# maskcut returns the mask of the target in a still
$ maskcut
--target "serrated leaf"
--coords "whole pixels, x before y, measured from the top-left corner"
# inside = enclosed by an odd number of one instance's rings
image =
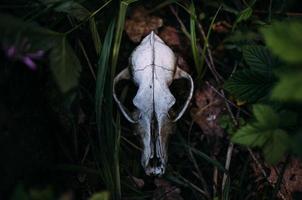
[[[62,93],[65,93],[72,89],[74,89],[78,84],[78,80],[80,73],[81,69],[81,65],[80,62],[75,54],[73,50],[67,42],[65,37],[63,37],[52,50],[50,54],[50,62],[51,70],[56,81]]]
[[[264,145],[267,141],[269,139],[270,133],[269,131],[261,131],[260,133],[259,127],[249,124],[241,128],[236,132],[232,138],[231,137],[232,142],[243,145],[253,147],[260,147]]]
[[[257,45],[250,45],[243,47],[243,57],[247,64],[250,66],[251,70],[257,71],[261,73],[266,73],[269,75],[271,74],[273,67],[277,65],[278,63],[277,59],[271,55],[271,54],[268,49],[263,46]]]
[[[302,22],[294,21],[284,21],[282,22],[276,22],[272,24],[273,25],[261,29],[261,33],[263,34],[266,44],[270,49],[271,51],[282,59],[288,62],[297,63],[302,62],[302,50],[301,52],[302,40],[301,34],[302,32]]]
[[[302,101],[302,71],[296,71],[298,72],[292,71],[294,72],[285,72],[279,75],[280,80],[279,81],[275,86],[272,91],[272,95],[271,95],[273,99],[285,101]]]
[[[235,72],[232,77],[227,80],[224,85],[224,88],[238,99],[250,102],[254,102],[264,97],[269,94],[271,88],[272,88],[274,81],[275,81],[273,77],[268,77],[263,74],[256,71],[249,70],[245,69],[247,70],[243,70]]]
[[[277,113],[269,106],[267,105],[257,104],[253,106],[253,113],[258,123],[263,125],[267,125],[271,128],[277,128],[279,124],[279,117]]]
[[[280,129],[276,129],[272,134],[270,139],[264,147],[263,150],[264,156],[266,161],[271,164],[275,164],[279,161],[280,161],[289,146],[289,139],[288,135],[285,131]]]

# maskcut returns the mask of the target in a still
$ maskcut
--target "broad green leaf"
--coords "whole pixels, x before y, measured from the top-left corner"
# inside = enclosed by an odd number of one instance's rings
[[[273,99],[287,101],[296,101],[301,102],[302,100],[302,71],[293,71],[291,72],[283,72],[282,74],[278,75],[280,79],[275,86],[272,91],[272,95],[271,95]]]
[[[90,200],[109,200],[110,199],[110,195],[109,192],[99,192],[94,194],[93,194],[91,198],[88,199]]]
[[[253,106],[253,113],[257,121],[261,124],[265,126],[266,125],[267,125],[272,128],[274,128],[278,127],[279,123],[279,117],[277,113],[269,106],[267,105],[257,104]]]
[[[243,57],[247,64],[250,66],[251,70],[253,70],[257,71],[261,73],[269,73],[269,75],[272,71],[273,67],[275,67],[278,63],[276,58],[272,56],[268,49],[263,46],[257,45],[250,45],[243,47]]]
[[[0,14],[0,29],[5,31],[1,31],[0,34],[1,40],[24,41],[28,41],[32,49],[41,50],[51,50],[50,55],[50,64],[51,70],[58,85],[62,92],[65,93],[72,89],[76,87],[78,83],[79,74],[81,70],[81,65],[78,59],[62,34],[46,29],[41,27],[36,24],[24,22],[14,17],[8,15],[4,15]]]
[[[224,88],[238,99],[240,100],[244,100],[250,102],[254,102],[264,97],[269,94],[270,90],[273,85],[274,81],[275,81],[273,77],[268,77],[265,75],[256,71],[249,70],[245,69],[245,70],[238,71],[233,74],[230,79],[226,81],[224,85]]]
[[[258,130],[260,129],[256,126],[249,124],[241,128],[236,132],[232,138],[231,137],[232,142],[239,144],[248,146],[253,147],[260,147],[264,145],[266,143],[270,136],[270,131],[266,131]]]
[[[50,54],[50,62],[51,70],[56,81],[59,87],[63,93],[65,93],[72,89],[76,88],[78,84],[78,79],[80,75],[81,67],[81,65],[78,59],[73,50],[67,42],[65,37],[63,37],[52,50]]]
[[[57,43],[55,42],[63,36],[61,34],[45,28],[41,27],[37,24],[25,22],[18,18],[8,15],[4,14],[0,14],[0,43],[7,45],[16,45],[16,43],[24,41],[28,42],[30,45],[30,50],[43,50],[47,51]]]
[[[266,161],[272,164],[276,164],[279,160],[280,161],[289,146],[289,139],[288,135],[285,131],[280,129],[276,129],[272,134],[270,139],[265,145],[263,149],[264,156]]]
[[[48,6],[52,6],[55,11],[65,13],[71,16],[80,21],[84,21],[89,19],[89,26],[91,34],[92,39],[94,43],[95,49],[98,55],[100,52],[101,46],[101,42],[97,28],[94,18],[89,18],[92,14],[90,11],[83,6],[77,2],[71,0],[67,1],[61,0],[41,0],[44,4]]]
[[[302,22],[298,21],[285,21],[281,22],[275,22],[270,26],[260,29],[264,37],[266,44],[274,54],[275,54],[285,61],[294,63],[298,63],[302,62],[302,53],[301,49],[302,43],[302,39],[301,35],[302,31]]]

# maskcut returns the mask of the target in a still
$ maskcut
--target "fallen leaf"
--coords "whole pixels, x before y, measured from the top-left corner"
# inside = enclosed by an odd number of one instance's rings
[[[136,176],[129,176],[129,178],[131,181],[132,182],[136,185],[134,186],[140,189],[144,187],[144,183],[145,184],[143,179],[135,177]]]
[[[155,179],[154,182],[157,188],[155,190],[153,194],[153,196],[152,200],[159,200],[157,199],[166,200],[183,200],[183,199],[180,194],[181,192],[181,190],[175,186],[173,186],[167,181],[163,179]]]
[[[228,33],[231,29],[232,27],[228,22],[224,21],[220,21],[218,22],[213,24],[212,27],[212,28],[214,32],[223,33]]]
[[[163,25],[163,21],[160,17],[148,15],[146,10],[145,8],[140,6],[133,10],[132,14],[129,19],[128,18],[125,22],[125,30],[130,40],[136,43],[140,42],[143,37],[147,35],[153,30],[157,29]]]
[[[296,192],[302,192],[302,164],[300,160],[296,159],[291,159],[289,164],[288,164],[286,169],[284,173],[283,180],[280,189],[279,196],[283,195],[285,199],[289,200],[293,199],[292,194]],[[269,182],[275,185],[277,182],[279,173],[276,170],[276,168],[271,167],[271,170],[269,178],[268,177]]]
[[[161,32],[160,31],[159,35],[167,45],[172,46],[179,47],[180,45],[180,40],[177,29],[176,29],[173,27],[169,26],[165,26]]]
[[[206,85],[196,91],[195,96],[195,102],[197,107],[192,108],[191,111],[191,115],[195,123],[197,123],[200,127],[205,135],[208,135],[222,137],[223,135],[223,130],[219,125],[219,117],[222,113],[224,109],[224,102],[222,98],[209,86]]]

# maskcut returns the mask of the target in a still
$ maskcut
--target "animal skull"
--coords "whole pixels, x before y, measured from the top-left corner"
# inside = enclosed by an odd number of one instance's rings
[[[176,122],[184,113],[191,99],[193,92],[193,81],[190,75],[176,66],[176,58],[172,50],[152,31],[149,35],[145,37],[137,48],[133,52],[130,58],[130,66],[122,71],[115,77],[113,85],[113,96],[123,114],[127,120],[135,125],[137,134],[140,135],[143,146],[143,150],[141,162],[147,175],[157,175],[159,176],[164,174],[167,161],[167,148],[168,138],[172,131],[173,122]],[[182,109],[172,120],[169,115],[169,111],[174,104],[176,100],[170,91],[169,88],[173,80],[183,78],[189,80],[190,86],[190,92]],[[123,79],[132,80],[138,87],[137,93],[133,100],[136,111],[130,113],[123,105],[118,98],[115,91],[115,85]]]

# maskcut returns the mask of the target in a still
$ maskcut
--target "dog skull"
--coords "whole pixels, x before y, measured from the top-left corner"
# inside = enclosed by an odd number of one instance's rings
[[[175,122],[182,116],[190,101],[193,93],[193,81],[190,75],[176,66],[176,58],[172,50],[153,32],[143,39],[141,43],[133,52],[130,58],[130,66],[122,71],[115,77],[113,85],[113,96],[125,118],[130,122],[135,124],[136,132],[140,135],[143,146],[143,150],[141,162],[147,175],[156,175],[160,176],[164,174],[167,161],[167,148],[168,138],[172,131],[173,122]],[[170,118],[169,111],[174,104],[176,100],[170,91],[169,88],[174,79],[179,79],[184,78],[188,80],[190,84],[190,91],[185,103],[181,110],[174,119]],[[132,80],[138,86],[138,90],[133,102],[137,110],[131,113],[125,108],[118,98],[115,91],[115,85],[122,79]]]

